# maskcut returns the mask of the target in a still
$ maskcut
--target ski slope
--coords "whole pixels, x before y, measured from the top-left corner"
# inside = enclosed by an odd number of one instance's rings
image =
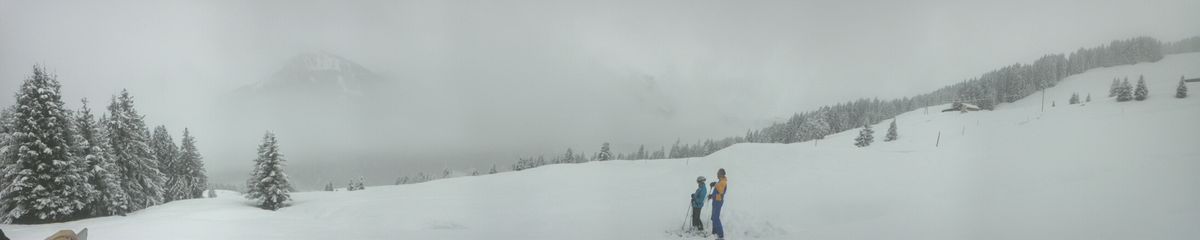
[[[819,141],[790,144],[739,144],[702,158],[643,161],[616,161],[555,165],[485,176],[453,178],[412,185],[371,187],[359,192],[295,192],[293,205],[275,212],[259,210],[233,192],[219,192],[220,198],[178,201],[154,207],[122,217],[109,217],[46,225],[0,225],[14,239],[42,239],[57,230],[89,228],[91,239],[681,239],[668,233],[684,225],[688,198],[698,174],[714,180],[717,168],[728,169],[730,188],[723,214],[728,239],[1200,239],[1200,85],[1191,85],[1193,97],[1182,99],[1173,98],[1179,75],[1200,76],[1200,54],[1171,55],[1158,62],[1098,69],[1070,77],[1046,92],[1047,104],[1043,113],[1039,94],[989,111],[966,113],[942,113],[938,107],[910,112],[898,117],[900,141],[882,142],[888,121],[875,125],[876,143],[864,149],[852,146],[858,130],[837,133]],[[1128,77],[1133,81],[1144,73],[1152,95],[1147,101],[1118,103],[1106,95],[1112,77]],[[1071,93],[1092,94],[1092,102],[1081,105],[1065,104]]]

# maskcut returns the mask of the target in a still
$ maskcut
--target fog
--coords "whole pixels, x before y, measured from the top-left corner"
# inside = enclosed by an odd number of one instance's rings
[[[213,182],[238,184],[246,177],[263,131],[275,130],[299,188],[310,189],[330,181],[340,185],[352,177],[367,176],[368,184],[390,184],[395,177],[423,172],[486,170],[496,163],[503,170],[520,156],[557,155],[569,148],[592,155],[603,142],[612,142],[614,152],[629,152],[644,144],[651,150],[674,143],[737,135],[816,107],[864,97],[893,98],[924,93],[1006,65],[1135,36],[1151,36],[1167,42],[1200,34],[1200,1],[751,1],[30,1],[0,0],[0,92],[14,93],[34,64],[43,64],[60,78],[69,108],[78,109],[80,97],[91,99],[93,109],[102,109],[114,93],[128,88],[149,125],[168,125],[177,141],[184,127],[193,131]],[[326,52],[362,66],[382,79],[352,101],[307,96],[304,91],[254,97],[278,101],[271,104],[245,104],[235,92],[275,77],[294,56]],[[4,97],[0,104],[13,105],[14,98]]]

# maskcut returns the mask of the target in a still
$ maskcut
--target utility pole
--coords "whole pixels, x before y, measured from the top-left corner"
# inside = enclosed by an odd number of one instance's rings
[[[1045,102],[1045,88],[1044,84],[1039,84],[1039,85],[1041,88],[1042,95],[1041,104],[1041,112],[1044,112]]]

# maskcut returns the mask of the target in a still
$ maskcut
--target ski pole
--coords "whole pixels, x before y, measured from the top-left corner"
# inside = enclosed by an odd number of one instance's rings
[[[682,225],[681,226],[681,232],[687,232],[688,218],[692,209],[691,208],[689,204],[687,211],[686,213],[685,211],[685,217]]]

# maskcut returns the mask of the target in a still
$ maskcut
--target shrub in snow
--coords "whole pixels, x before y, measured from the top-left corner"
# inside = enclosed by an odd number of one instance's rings
[[[347,189],[347,191],[352,191],[361,190],[365,189],[364,183],[365,181],[365,177],[361,177],[357,180],[351,179],[348,184]]]
[[[1138,101],[1142,101],[1148,98],[1148,90],[1143,77],[1139,76],[1139,80],[1138,81],[1136,90],[1134,92],[1134,99]]]
[[[245,195],[248,199],[258,200],[261,208],[269,210],[275,210],[284,207],[285,202],[290,200],[289,194],[292,189],[287,176],[283,169],[284,159],[279,149],[275,135],[268,131],[263,138],[263,142],[259,147],[258,152],[258,156],[255,160],[255,167],[251,174],[250,178],[247,182],[247,191]]]
[[[208,198],[216,198],[217,196],[215,189],[211,188],[209,189],[208,190]]]
[[[863,127],[864,128],[860,131],[860,135],[854,140],[856,141],[855,146],[861,147],[865,147],[870,145],[873,141],[873,130],[871,130],[871,126],[868,124]]]

